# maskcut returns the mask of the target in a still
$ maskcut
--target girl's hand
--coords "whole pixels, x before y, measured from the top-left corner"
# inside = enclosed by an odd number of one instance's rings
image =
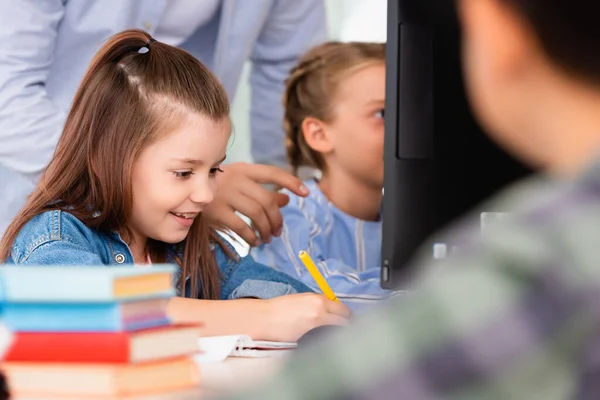
[[[284,296],[268,300],[267,315],[264,322],[267,327],[262,337],[255,339],[290,342],[295,342],[308,331],[314,328],[324,325],[345,325],[351,313],[348,307],[342,303],[334,302],[329,300],[322,295],[311,293],[304,293]]]

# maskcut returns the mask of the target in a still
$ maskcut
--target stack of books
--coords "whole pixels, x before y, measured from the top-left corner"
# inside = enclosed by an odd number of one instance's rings
[[[132,267],[24,267],[4,266],[0,268],[0,296],[3,300],[1,320],[13,332],[13,341],[4,355],[0,369],[5,373],[12,396],[21,397],[48,397],[113,398],[154,394],[193,387],[199,383],[199,371],[193,357],[198,351],[198,327],[172,325],[166,315],[166,300],[174,295],[172,279],[174,267],[156,265],[150,268]]]

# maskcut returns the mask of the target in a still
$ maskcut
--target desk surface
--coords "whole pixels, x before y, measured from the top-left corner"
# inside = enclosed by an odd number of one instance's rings
[[[182,392],[151,396],[128,398],[128,400],[197,400],[203,398],[230,393],[250,387],[264,382],[280,369],[286,360],[286,357],[265,358],[244,358],[230,357],[223,362],[210,364],[202,365],[201,370],[201,382],[199,387]],[[13,400],[50,400],[49,398],[13,397]],[[68,400],[84,400],[71,397]]]

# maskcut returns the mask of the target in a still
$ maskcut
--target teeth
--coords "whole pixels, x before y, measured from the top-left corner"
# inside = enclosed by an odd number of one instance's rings
[[[187,219],[191,219],[195,218],[197,214],[195,213],[172,213],[175,215],[179,217],[185,218]]]

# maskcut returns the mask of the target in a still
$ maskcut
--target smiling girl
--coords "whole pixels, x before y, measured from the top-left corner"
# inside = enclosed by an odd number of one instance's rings
[[[175,322],[202,321],[206,327],[205,334],[245,333],[260,339],[294,341],[308,330],[323,324],[343,324],[349,312],[346,307],[313,293],[303,284],[256,262],[249,257],[240,258],[219,237],[214,227],[202,219],[202,211],[213,199],[215,188],[214,178],[220,171],[230,134],[229,105],[225,91],[214,75],[201,63],[183,50],[155,41],[144,31],[130,30],[114,36],[100,50],[92,62],[76,94],[54,157],[28,202],[9,227],[0,244],[0,259],[8,264],[33,265],[59,264],[108,266],[113,267],[129,264],[174,263],[179,266],[177,285],[181,296],[169,300],[168,311]]]

